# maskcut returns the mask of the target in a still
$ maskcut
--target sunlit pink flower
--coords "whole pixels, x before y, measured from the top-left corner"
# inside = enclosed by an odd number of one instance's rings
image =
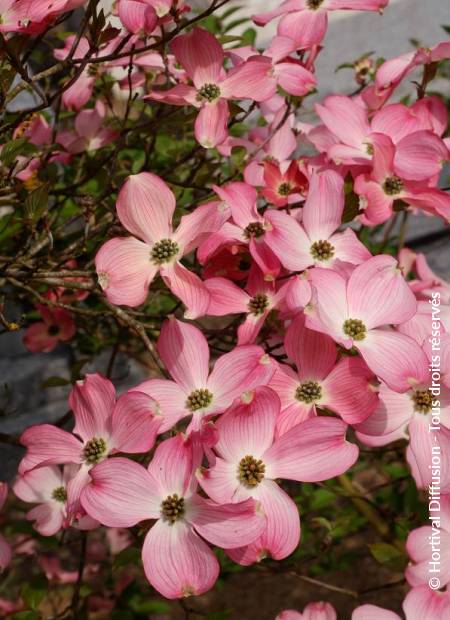
[[[24,344],[28,350],[34,353],[41,352],[52,352],[60,342],[65,342],[71,340],[74,336],[76,332],[76,325],[69,311],[61,308],[38,305],[37,309],[42,317],[43,321],[34,323],[27,328],[23,337]]]
[[[445,591],[433,590],[426,584],[412,589],[406,596],[403,603],[403,608],[405,620],[445,620],[449,617],[450,611],[450,591]],[[374,605],[363,605],[354,610],[352,616],[352,620],[403,620],[399,615],[393,612]]]
[[[438,139],[445,131],[447,119],[447,112],[440,100],[434,97],[420,99],[409,107],[399,103],[387,105],[377,112],[369,119],[369,111],[364,102],[359,99],[340,95],[331,95],[315,105],[316,112],[324,124],[320,125],[308,132],[308,139],[321,151],[325,150],[329,158],[340,164],[367,166],[372,163],[373,145],[378,133],[388,136],[396,147],[394,163],[398,168],[398,172],[410,180],[423,180],[439,170],[439,158],[445,157],[445,148],[442,142]],[[423,169],[416,158],[424,158],[420,151],[424,145],[427,150],[427,156],[431,159]],[[430,174],[430,169],[434,159],[434,167]],[[433,136],[428,135],[422,132],[431,132]]]
[[[292,95],[301,97],[305,95],[315,88],[316,84],[316,79],[312,72],[308,70],[300,60],[290,55],[297,50],[296,44],[291,38],[280,36],[275,36],[271,41],[269,46],[263,51],[262,58],[269,58],[273,67],[268,76],[274,81],[275,86],[280,86],[283,90]],[[232,48],[227,53],[237,66],[248,60],[261,58],[251,45],[240,48]]]
[[[373,167],[371,173],[359,175],[355,180],[354,190],[360,197],[360,207],[364,210],[360,218],[365,225],[374,225],[385,222],[392,215],[394,201],[399,200],[439,216],[446,221],[450,221],[450,196],[445,192],[429,184],[440,170],[443,162],[447,157],[447,150],[443,142],[431,132],[421,131],[408,135],[395,147],[390,138],[382,134],[371,134],[371,140],[373,151]]]
[[[61,468],[56,466],[49,466],[28,471],[18,476],[13,486],[14,494],[25,502],[40,504],[28,512],[26,516],[27,520],[35,522],[34,528],[43,536],[51,536],[55,534],[61,529],[70,526],[67,510],[67,484],[76,472],[77,466],[65,467],[63,472]]]
[[[193,415],[190,429],[197,430],[201,427],[202,421],[223,412],[243,393],[269,381],[275,369],[275,364],[261,347],[252,345],[237,347],[217,359],[211,372],[209,370],[209,353],[208,342],[200,330],[193,325],[171,318],[163,324],[157,346],[160,357],[174,380],[151,379],[140,384],[136,389],[145,392],[158,402],[164,421],[159,432],[164,432],[171,428],[182,418]]]
[[[434,446],[440,446],[441,470],[441,489],[443,493],[450,493],[450,389],[442,382],[439,393],[432,387],[432,376],[429,370],[432,360],[431,355],[429,362],[425,356],[409,390],[403,393],[397,393],[382,383],[379,388],[379,403],[372,415],[356,427],[358,438],[369,446],[385,445],[399,439],[409,439],[406,456],[418,488],[425,489],[432,483],[432,471],[430,467],[430,461]],[[439,425],[439,432],[431,430]],[[404,363],[402,358],[399,362]]]
[[[270,312],[279,306],[283,298],[283,288],[276,291],[274,283],[265,281],[262,273],[257,266],[253,264],[245,289],[240,288],[235,284],[225,278],[210,278],[204,282],[210,294],[210,303],[207,314],[213,316],[222,316],[239,313],[246,313],[246,319],[238,328],[238,345],[243,345],[253,343],[257,336]]]
[[[339,475],[353,465],[357,458],[358,448],[344,439],[347,425],[340,420],[328,418],[314,418],[296,426],[280,438],[275,439],[275,427],[280,408],[280,401],[276,393],[265,386],[249,393],[218,419],[218,440],[214,447],[215,455],[209,455],[210,469],[198,471],[198,478],[201,486],[210,497],[219,503],[238,502],[251,498],[260,501],[267,519],[265,531],[255,542],[226,551],[233,560],[246,566],[269,555],[275,559],[282,559],[294,551],[300,540],[300,521],[297,506],[287,493],[274,481],[279,478],[307,482],[323,480]]]
[[[155,9],[148,0],[119,0],[117,3],[117,13],[123,25],[129,32],[137,34],[151,34],[157,25],[158,19]]]
[[[372,258],[355,268],[348,281],[341,275],[332,270],[315,268],[311,273],[311,281],[315,290],[315,300],[307,314],[306,326],[328,334],[338,343],[348,349],[354,347],[358,350],[370,369],[393,390],[404,393],[411,388],[412,382],[420,380],[424,363],[426,364],[425,354],[414,340],[389,328],[389,326],[403,323],[411,318],[417,311],[417,302],[400,271],[394,258],[387,255],[380,255]]]
[[[297,161],[294,159],[284,171],[279,165],[269,160],[263,163],[263,179],[264,183],[261,192],[265,199],[271,204],[277,207],[280,207],[297,202],[303,199],[308,187],[308,180],[300,169]]]
[[[223,142],[228,136],[227,124],[229,116],[228,99],[251,99],[255,101],[262,101],[274,94],[276,85],[269,75],[272,69],[270,58],[256,57],[227,72],[223,69],[224,55],[222,47],[214,35],[201,28],[193,28],[192,32],[176,37],[171,44],[171,50],[192,81],[194,86],[179,84],[166,91],[152,91],[148,98],[174,105],[192,105],[200,110],[195,123],[195,136],[199,143],[206,148],[214,147]]]
[[[328,336],[304,327],[304,315],[299,315],[287,329],[284,342],[287,355],[297,366],[297,373],[288,364],[280,364],[268,385],[279,395],[281,402],[281,413],[277,421],[277,434],[283,434],[299,423],[316,414],[317,409],[325,408],[340,415],[347,424],[356,424],[363,421],[374,411],[378,401],[376,390],[370,382],[374,380],[374,376],[360,357],[344,357],[337,361],[337,350],[334,341]]]
[[[186,305],[190,319],[206,313],[209,301],[209,296],[200,278],[181,264],[180,259],[192,251],[206,238],[217,230],[227,218],[228,214],[218,201],[199,206],[191,213],[182,217],[177,230],[173,232],[172,219],[176,205],[175,196],[166,184],[156,175],[146,172],[129,176],[120,190],[116,207],[121,224],[134,236],[111,239],[104,244],[96,255],[95,262],[100,284],[111,303],[138,306],[146,300],[150,283],[158,272],[175,295]]]
[[[201,594],[213,586],[219,574],[219,564],[213,553],[203,539],[226,549],[240,546],[246,541],[252,541],[257,538],[264,527],[265,521],[255,502],[251,500],[235,504],[218,505],[196,493],[196,482],[193,472],[195,461],[191,445],[180,434],[159,444],[147,471],[141,465],[123,458],[111,459],[96,466],[92,471],[92,483],[83,491],[82,502],[87,513],[107,526],[129,527],[147,519],[156,519],[155,523],[146,536],[142,551],[142,559],[146,575],[151,585],[168,599]]]
[[[0,533],[0,573],[7,568],[11,561],[12,554],[12,550],[10,545]],[[6,501],[8,494],[8,486],[6,482],[0,482],[0,511],[1,511]]]
[[[328,11],[345,10],[380,11],[387,5],[389,0],[285,0],[279,7],[271,11],[252,16],[257,25],[265,25],[276,17],[283,16],[278,26],[278,35],[291,38],[299,49],[307,48],[320,43],[326,33],[328,20]]]
[[[419,585],[428,584],[433,566],[433,536],[439,547],[440,556],[439,561],[434,567],[439,569],[438,575],[442,588],[450,583],[450,495],[442,495],[429,507],[434,509],[430,513],[431,520],[435,516],[434,524],[432,520],[429,525],[420,527],[411,531],[408,536],[406,547],[411,563],[406,570],[405,575],[410,585],[414,587]],[[436,528],[439,536],[439,543],[437,543]]]
[[[378,68],[375,79],[376,91],[380,94],[386,91],[391,94],[393,89],[412,71],[419,65],[427,65],[450,57],[450,42],[444,41],[430,48],[426,48],[420,47],[416,50],[386,61]]]
[[[35,34],[39,33],[55,20],[57,16],[65,12],[70,11],[84,4],[84,0],[1,0],[0,7],[1,20],[0,27],[0,31],[5,32],[20,32],[28,34]]]
[[[275,619],[276,620],[337,620],[337,616],[335,610],[329,603],[323,602],[315,602],[307,604],[302,613],[292,610],[285,610],[279,613]]]
[[[266,212],[264,216],[259,213],[257,207],[257,194],[256,189],[242,182],[234,182],[222,187],[214,186],[214,190],[222,200],[225,206],[231,210],[232,221],[225,223],[218,231],[203,242],[198,251],[199,261],[203,264],[223,246],[248,245],[250,254],[263,273],[266,280],[273,281],[281,269],[281,263],[271,248],[273,236],[276,242],[282,244],[282,240],[288,232],[285,228],[285,221],[282,221],[284,228],[274,227],[271,219],[273,215],[285,215],[290,222],[291,218],[285,214],[281,214],[273,212]]]
[[[162,418],[157,415],[157,408],[154,400],[144,393],[136,391],[125,393],[117,400],[113,384],[107,379],[97,373],[86,375],[84,381],[77,382],[70,393],[69,402],[75,417],[75,425],[73,434],[49,424],[35,425],[25,430],[21,437],[21,442],[28,450],[20,464],[18,472],[22,475],[36,467],[69,463],[81,465],[78,472],[66,485],[69,517],[77,516],[79,495],[82,489],[90,480],[89,473],[93,465],[105,459],[108,455],[120,452],[133,453],[147,452],[153,446]]]
[[[266,212],[265,216],[273,226],[273,230],[267,234],[267,242],[285,268],[294,271],[302,271],[310,266],[333,267],[337,261],[357,265],[370,258],[370,254],[366,247],[358,240],[354,231],[349,228],[340,233],[336,232],[341,224],[344,207],[344,181],[338,173],[332,170],[312,173],[307,197],[302,212],[302,223],[298,223],[293,217],[283,212]]]

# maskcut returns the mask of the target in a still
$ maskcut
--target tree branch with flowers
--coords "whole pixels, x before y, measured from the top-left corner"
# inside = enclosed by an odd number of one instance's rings
[[[3,0],[0,18],[0,245],[0,338],[17,331],[30,354],[69,353],[68,375],[52,377],[41,388],[65,387],[69,402],[56,421],[29,425],[19,434],[0,431],[0,444],[23,449],[15,477],[0,483],[0,612],[15,620],[186,618],[240,618],[390,620],[445,620],[450,617],[450,424],[448,418],[450,398],[450,285],[431,270],[425,255],[405,245],[408,222],[422,214],[449,223],[450,201],[441,173],[449,157],[446,99],[434,90],[435,78],[448,78],[449,43],[445,41],[386,60],[365,53],[340,67],[354,70],[356,91],[323,96],[315,64],[326,42],[328,13],[347,9],[382,13],[389,0],[272,0],[266,13],[256,15],[225,0],[213,0],[194,10],[183,0],[118,0],[109,11],[96,0]],[[142,380],[125,390],[115,388],[118,357],[135,361]],[[429,490],[437,481],[435,455],[439,455],[439,522],[427,516]],[[429,570],[436,530],[440,533],[439,580],[432,583]],[[276,34],[262,47],[258,35],[276,19]],[[291,584],[289,597],[279,595],[285,582]]]

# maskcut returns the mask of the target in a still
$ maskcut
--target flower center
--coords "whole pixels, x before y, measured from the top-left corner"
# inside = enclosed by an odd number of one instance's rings
[[[263,236],[265,231],[261,222],[252,222],[245,228],[244,233],[246,239],[257,238],[259,238]]]
[[[64,486],[60,486],[60,487],[55,488],[52,493],[52,499],[53,499],[61,503],[65,503],[67,499],[67,494],[66,490]]]
[[[319,383],[312,381],[307,381],[300,384],[297,388],[295,393],[295,397],[298,401],[303,402],[309,404],[314,402],[320,399],[322,395],[322,389]]]
[[[287,182],[282,182],[278,188],[278,194],[282,196],[288,196],[291,192],[292,188],[291,184]]]
[[[59,332],[60,330],[58,326],[56,325],[50,325],[47,330],[48,335],[51,336],[56,336]]]
[[[432,396],[429,390],[415,390],[412,396],[412,399],[414,403],[414,410],[420,413],[425,414],[429,413],[432,408]]]
[[[343,325],[343,330],[344,334],[350,337],[354,340],[359,341],[365,339],[366,335],[366,326],[362,321],[358,319],[354,319],[350,318],[345,321]]]
[[[238,471],[239,480],[246,485],[251,487],[255,487],[263,480],[265,471],[265,466],[263,462],[254,458],[252,455],[247,455],[242,458],[239,464]]]
[[[266,294],[258,294],[252,297],[248,303],[248,308],[250,313],[256,316],[262,315],[267,308],[268,308],[269,302],[268,298]]]
[[[172,524],[181,519],[184,515],[185,510],[184,503],[184,497],[179,497],[176,493],[169,496],[162,502],[161,507],[162,514],[164,520],[168,521]]]
[[[106,441],[102,438],[92,437],[85,445],[83,449],[83,455],[84,459],[87,464],[92,465],[97,464],[102,458],[105,454],[107,449]]]
[[[220,88],[215,84],[208,83],[203,85],[198,91],[196,98],[198,102],[204,100],[211,102],[219,98],[221,93]]]
[[[206,388],[202,388],[194,391],[188,396],[185,404],[186,408],[192,412],[208,407],[212,402],[213,398],[213,394]]]
[[[151,252],[151,258],[155,264],[160,265],[169,262],[179,251],[179,245],[170,239],[162,239],[153,245]]]
[[[306,0],[306,4],[309,9],[312,10],[317,10],[322,4],[324,0]]]
[[[373,156],[374,152],[374,148],[372,144],[368,143],[367,142],[365,146],[366,150],[366,153],[371,156]]]
[[[315,260],[324,261],[331,259],[335,253],[335,249],[333,245],[329,241],[325,240],[320,240],[315,242],[311,245],[310,252],[312,256]]]
[[[398,177],[394,175],[395,176],[388,177],[385,181],[383,185],[384,192],[388,195],[396,195],[401,192],[403,188],[403,184],[402,180]]]

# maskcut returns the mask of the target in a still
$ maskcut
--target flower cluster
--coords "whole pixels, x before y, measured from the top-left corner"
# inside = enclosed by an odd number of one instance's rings
[[[92,1],[85,15],[92,30],[69,36],[53,55],[58,63],[75,71],[59,95],[56,116],[64,109],[63,125],[52,124],[42,112],[16,125],[13,138],[29,148],[10,162],[8,178],[40,198],[50,185],[49,169],[58,179],[53,206],[57,209],[64,167],[82,160],[81,172],[70,178],[64,210],[70,214],[62,240],[76,256],[52,261],[53,271],[31,274],[33,256],[54,243],[48,228],[62,221],[43,209],[43,239],[5,275],[9,284],[27,292],[35,281],[48,286],[37,290],[33,305],[43,319],[28,326],[23,341],[30,352],[46,352],[77,338],[77,317],[108,316],[141,337],[156,363],[149,378],[118,396],[110,378],[96,372],[74,379],[69,398],[75,425],[39,424],[26,429],[19,440],[26,449],[11,489],[21,501],[35,505],[25,516],[44,537],[68,529],[139,528],[142,562],[148,582],[168,600],[197,595],[212,589],[221,571],[215,548],[236,564],[248,566],[265,559],[282,560],[297,551],[302,536],[295,483],[318,483],[342,476],[359,460],[360,448],[406,445],[405,462],[419,491],[434,484],[430,456],[439,446],[445,562],[441,576],[442,589],[450,580],[450,285],[432,272],[424,255],[400,245],[389,247],[378,237],[381,228],[423,213],[450,222],[450,196],[439,185],[440,173],[449,156],[446,103],[425,91],[441,60],[450,57],[447,42],[375,65],[369,59],[354,64],[359,90],[352,95],[333,94],[314,102],[315,121],[301,121],[302,106],[321,84],[314,69],[326,34],[328,11],[353,9],[382,12],[389,0],[288,0],[252,19],[260,27],[279,17],[276,34],[263,50],[250,43],[233,47],[192,18],[185,2],[173,0],[117,0],[112,17],[121,27],[104,26]],[[411,562],[405,574],[411,588],[402,605],[407,620],[445,620],[450,614],[449,592],[433,592],[427,587],[428,526],[410,531],[406,547]],[[55,21],[84,3],[76,1],[33,2],[3,1],[0,28],[10,42],[17,34],[42,37]],[[181,137],[189,132],[189,153],[166,164],[163,151],[152,159],[157,127],[182,109]],[[329,603],[311,603],[302,612],[283,610],[277,620],[337,618]],[[390,102],[410,72],[422,66],[417,101]],[[396,613],[366,604],[354,610],[352,620],[398,619]],[[194,156],[213,173],[198,181],[196,168],[177,181],[172,170]],[[132,134],[135,125],[147,132],[142,162],[136,162]],[[78,207],[85,218],[81,242],[72,241],[72,216]],[[97,201],[112,200],[98,218],[88,194],[100,185]],[[0,570],[11,562],[11,547],[0,537]],[[116,161],[127,161],[120,170],[117,197],[109,179]],[[439,345],[439,392],[434,380]],[[0,507],[7,497],[6,485],[0,485]],[[80,262],[96,272],[76,270]],[[159,296],[174,303],[158,306]],[[0,158],[9,157],[6,144]],[[81,186],[83,195],[71,200]]]

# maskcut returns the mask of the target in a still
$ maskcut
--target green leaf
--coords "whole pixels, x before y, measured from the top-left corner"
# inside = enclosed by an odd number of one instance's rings
[[[369,545],[369,548],[372,555],[378,562],[394,571],[403,572],[406,566],[408,559],[405,553],[395,546],[388,543],[381,542]]]
[[[37,222],[47,210],[48,206],[48,192],[46,186],[41,186],[28,195],[24,203],[24,207],[25,217],[33,222]]]
[[[67,379],[61,377],[55,376],[51,376],[43,381],[41,385],[42,389],[43,388],[59,387],[69,385],[71,382]]]
[[[48,584],[47,580],[43,574],[34,577],[22,586],[21,591],[21,596],[24,601],[31,609],[35,610],[40,604],[46,595]]]
[[[39,620],[40,618],[39,614],[35,611],[27,610],[28,611],[23,611],[16,613],[12,616],[11,615],[11,620]]]
[[[139,549],[135,547],[127,547],[120,552],[116,557],[114,561],[114,569],[120,568],[131,564],[135,565],[139,565],[140,561],[141,553]]]
[[[163,601],[159,600],[149,600],[142,595],[137,593],[132,596],[128,601],[128,605],[131,610],[138,614],[148,614],[152,613],[157,614],[164,614],[170,612],[170,608],[169,604]]]
[[[9,141],[4,145],[0,154],[0,158],[3,163],[8,166],[12,164],[16,159],[20,155],[26,156],[31,155],[37,151],[36,147],[28,142],[26,138],[21,138]]]
[[[345,223],[352,221],[358,215],[359,211],[359,198],[353,191],[345,196],[345,203],[343,215],[342,222]]]

